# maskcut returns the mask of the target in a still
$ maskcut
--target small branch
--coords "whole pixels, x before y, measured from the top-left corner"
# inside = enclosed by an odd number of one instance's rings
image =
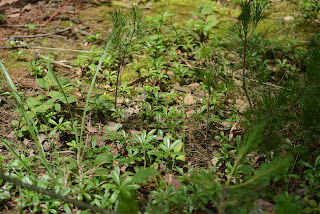
[[[28,25],[0,25],[0,28],[27,28],[30,26]],[[34,25],[34,27],[39,27],[39,25]]]
[[[63,33],[63,32],[71,30],[71,28],[69,27],[58,31],[53,32],[44,34],[28,35],[13,35],[8,38],[11,40],[22,38],[29,38],[44,37],[57,34]]]
[[[67,0],[69,1],[67,2],[59,9],[52,14],[42,25],[39,26],[42,27],[44,26],[55,16],[65,7],[71,2],[71,0]]]

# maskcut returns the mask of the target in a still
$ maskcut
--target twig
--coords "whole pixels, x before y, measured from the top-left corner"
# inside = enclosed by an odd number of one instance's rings
[[[21,27],[23,28],[27,28],[30,26],[28,25],[0,25],[0,28],[17,28]],[[34,25],[34,27],[39,27],[39,25]]]
[[[148,75],[145,75],[143,76],[128,83],[127,82],[127,86],[131,86],[138,82],[143,81],[146,77]],[[115,88],[111,89],[108,91],[111,92],[115,91]]]
[[[44,49],[60,51],[68,51],[72,52],[89,53],[100,53],[103,51],[88,51],[84,50],[68,49],[58,48],[46,47],[31,45],[27,46],[25,45],[22,45],[18,46],[4,46],[0,47],[0,49],[12,49],[23,48],[40,49]]]
[[[19,38],[29,38],[44,37],[56,34],[59,34],[63,32],[68,31],[72,28],[69,27],[58,31],[53,32],[44,34],[28,35],[13,35],[8,38],[11,40]]]
[[[181,58],[186,64],[188,68],[189,66],[190,70],[192,67],[188,62],[187,60],[180,56],[180,60]]]
[[[71,2],[71,0],[67,0],[69,1],[65,4],[59,9],[52,14],[41,26],[40,24],[40,28],[44,26],[55,16],[66,6]]]
[[[53,63],[61,66],[69,68],[74,68],[72,66],[64,64],[64,63],[58,61],[52,60],[54,59],[49,59],[45,57],[41,56],[38,57],[48,60]]]
[[[273,87],[277,89],[283,89],[283,87],[275,85],[271,83],[267,82],[260,82],[257,80],[246,77],[246,79],[252,82],[261,83],[264,85],[265,85]],[[235,75],[231,74],[236,78],[238,79],[242,79],[243,78],[238,75]]]

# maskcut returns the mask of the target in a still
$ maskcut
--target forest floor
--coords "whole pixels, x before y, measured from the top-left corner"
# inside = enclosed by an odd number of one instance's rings
[[[144,10],[145,15],[161,15],[166,7],[166,1],[144,1],[136,2],[129,0],[108,2],[104,0],[73,0],[54,16],[51,16],[68,1],[56,0],[1,0],[0,5],[0,12],[5,18],[0,19],[0,59],[6,67],[18,91],[24,92],[26,97],[35,97],[50,92],[38,85],[35,76],[31,74],[35,67],[40,66],[36,62],[45,59],[50,55],[50,61],[60,77],[65,77],[74,80],[88,80],[87,70],[73,63],[80,55],[93,53],[93,46],[103,47],[112,32],[112,27],[107,13],[115,8],[126,8],[137,2]],[[243,135],[247,128],[240,124],[243,118],[241,114],[249,108],[246,97],[241,91],[241,87],[237,72],[233,73],[235,85],[234,92],[229,92],[218,98],[219,110],[215,113],[225,120],[214,120],[212,125],[208,127],[204,120],[199,120],[191,115],[200,113],[203,99],[208,96],[200,83],[199,79],[186,78],[182,81],[176,81],[173,71],[164,70],[170,81],[168,85],[161,85],[157,82],[144,82],[139,73],[134,70],[122,75],[122,82],[127,81],[139,91],[146,84],[157,86],[166,91],[173,89],[177,92],[175,99],[171,107],[175,106],[179,110],[183,110],[186,115],[185,120],[191,121],[184,125],[180,138],[185,140],[186,163],[176,163],[187,170],[193,168],[200,169],[215,166],[219,158],[214,156],[220,152],[222,137],[227,142],[237,135]],[[138,113],[140,107],[139,102],[146,101],[147,97],[133,96],[129,98],[119,98],[118,103],[124,114],[124,118],[116,119],[107,113],[99,116],[89,114],[87,117],[85,134],[86,140],[97,139],[97,145],[104,145],[109,139],[104,137],[106,128],[114,130],[119,122],[124,130],[132,135],[140,134],[151,125],[145,124]],[[32,141],[17,136],[11,121],[20,119],[15,107],[15,102],[2,95],[0,99],[0,137],[9,140],[29,149],[31,155],[35,149]],[[192,18],[191,11],[201,2],[193,1],[187,6],[181,1],[173,1],[176,5],[167,7],[169,11],[178,8],[182,11],[173,11],[178,14],[172,18],[177,22]],[[281,23],[284,32],[291,33],[290,24],[292,18],[291,14],[285,15],[284,6],[289,5],[279,1],[279,5],[273,4],[274,16],[267,21],[268,25],[280,17],[284,20]],[[217,13],[220,19],[229,24],[235,23],[240,9],[231,7],[230,1],[220,1],[221,10]],[[81,118],[85,97],[83,92],[89,88],[88,83],[83,89],[74,89],[72,96],[78,100],[75,114],[75,118]],[[104,82],[104,77],[98,76],[97,86],[92,97],[106,93],[114,95],[114,87]],[[180,58],[179,63],[191,69],[196,62],[188,59],[188,54],[176,51]],[[307,30],[302,33],[296,32],[290,36],[301,38],[295,44],[305,44],[309,34]],[[168,184],[179,186],[174,174],[167,172],[164,179]],[[239,57],[225,50],[224,55],[230,64],[240,61]],[[66,151],[70,148],[64,143],[68,141],[68,136],[59,136],[61,149]],[[123,149],[110,142],[111,154],[123,153]],[[225,178],[225,167],[215,170],[221,179]],[[5,156],[10,152],[0,143],[0,154]],[[272,210],[274,205],[268,204],[266,209]],[[279,51],[279,58],[285,54],[291,54]],[[8,89],[6,85],[1,84],[2,90]],[[294,65],[304,70],[303,66],[299,64]],[[259,166],[258,156],[254,162]],[[223,132],[225,136],[215,137]],[[279,37],[288,36],[280,33]],[[275,25],[269,28],[274,31]],[[236,117],[230,119],[235,113]],[[49,147],[46,152],[51,152]]]

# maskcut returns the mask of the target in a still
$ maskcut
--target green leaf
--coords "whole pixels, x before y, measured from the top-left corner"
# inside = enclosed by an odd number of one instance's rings
[[[300,164],[309,168],[313,168],[314,167],[310,164],[304,161],[299,161],[299,165]]]
[[[43,78],[37,78],[36,81],[39,87],[40,87],[47,90],[50,88],[51,84],[51,83]]]
[[[135,183],[137,182],[146,183],[148,182],[148,178],[151,176],[155,175],[156,174],[156,170],[150,167],[146,168],[142,167],[140,167],[138,172],[134,177],[133,175],[133,179],[132,182]]]
[[[60,192],[60,195],[65,196],[69,194],[71,190],[71,188],[69,187],[65,187],[67,188],[63,188]]]
[[[26,103],[29,108],[33,108],[33,107],[41,105],[42,103],[41,101],[34,97],[29,97],[26,99]]]
[[[210,5],[206,5],[201,11],[201,13],[205,14],[205,15],[213,13],[214,11],[211,7]]]
[[[112,178],[119,187],[121,184],[121,179],[119,174],[116,170],[112,170],[111,172],[111,176]]]
[[[48,96],[50,96],[54,99],[52,100],[58,100],[66,104],[68,102],[65,99],[65,98],[62,93],[61,93],[57,91],[52,91],[48,93]],[[75,97],[69,96],[68,95],[67,99],[69,103],[72,103],[77,101],[77,99]]]
[[[182,141],[180,143],[179,141],[179,145],[178,143],[174,148],[174,152],[180,152],[184,144]],[[183,154],[184,155],[179,155],[175,158],[178,160],[182,160],[181,161],[185,162],[185,155]],[[176,140],[175,142],[177,142]]]
[[[301,206],[296,200],[295,196],[294,195],[290,195],[280,194],[282,195],[278,195],[275,199],[276,203],[275,208],[277,214],[289,214],[287,213],[293,214],[297,214],[301,213]]]
[[[254,170],[252,166],[250,165],[244,165],[241,169],[242,172],[246,175],[248,175],[252,173],[253,171],[254,173]]]
[[[103,154],[99,154],[94,161],[94,164],[95,166],[106,163],[111,163],[113,160],[113,156],[111,154],[105,153],[101,153]]]
[[[62,86],[70,82],[70,79],[68,78],[60,78],[59,81]],[[53,85],[58,86],[58,85],[55,81]]]
[[[32,201],[34,205],[38,205],[40,201],[39,199],[39,195],[38,194],[34,194],[32,198]]]
[[[70,163],[68,164],[67,165],[67,169],[70,170],[71,170],[77,167],[77,163],[75,159],[68,157],[65,158],[65,162]]]
[[[316,159],[314,165],[316,168],[320,163],[320,154]]]
[[[64,207],[64,211],[68,214],[72,214],[72,212],[68,204],[65,204]]]
[[[36,113],[44,113],[48,111],[49,109],[53,107],[53,105],[51,104],[43,104],[41,105],[36,107],[34,110]]]
[[[110,202],[113,203],[115,203],[119,195],[119,191],[115,191],[115,193],[114,191],[110,198]]]
[[[307,207],[301,212],[306,214],[313,213],[313,209],[311,207]]]
[[[83,193],[83,195],[84,195],[86,199],[91,200],[91,195],[87,193]]]
[[[307,201],[310,206],[313,207],[317,207],[317,202],[316,201],[312,199],[313,200],[309,200]]]

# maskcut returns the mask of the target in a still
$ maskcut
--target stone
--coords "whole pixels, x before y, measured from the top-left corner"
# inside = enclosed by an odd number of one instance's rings
[[[236,99],[235,107],[236,107],[241,115],[243,113],[250,107],[248,102],[244,102],[244,101],[240,99]]]
[[[111,132],[115,131],[115,129],[117,125],[117,123],[110,121],[108,121],[108,124],[104,127],[110,130]],[[120,124],[120,127],[122,127],[122,124]]]
[[[20,13],[15,13],[17,14],[12,14],[7,16],[7,18],[16,18],[20,17]]]
[[[184,99],[185,105],[192,105],[196,103],[195,97],[190,93],[188,93],[185,97]]]
[[[193,92],[201,87],[200,83],[192,83],[188,85],[185,87],[191,88],[189,89]]]
[[[183,92],[187,92],[191,93],[191,89],[186,87],[181,86],[179,82],[177,82],[173,85],[173,89],[175,89],[177,91]]]
[[[27,11],[31,11],[29,10],[33,9],[31,4],[29,2],[29,4],[25,6],[22,10],[22,12]]]
[[[285,22],[290,22],[294,20],[294,17],[292,16],[286,16],[283,18]]]

